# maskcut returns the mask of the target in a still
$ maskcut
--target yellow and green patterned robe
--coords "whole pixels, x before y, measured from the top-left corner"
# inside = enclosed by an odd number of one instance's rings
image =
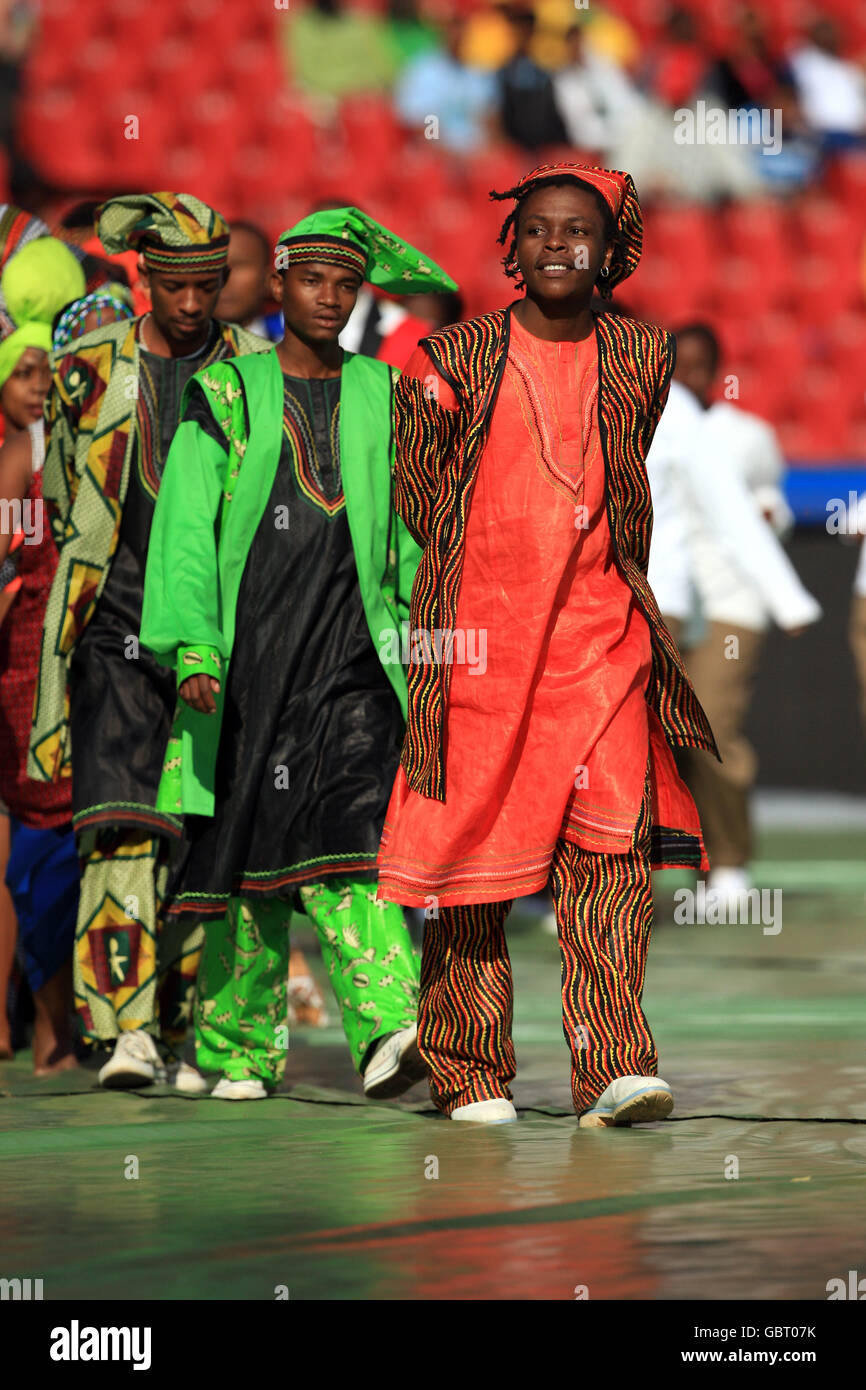
[[[140,386],[140,319],[103,326],[84,336],[53,361],[53,382],[46,405],[47,450],[43,474],[43,490],[51,527],[60,558],[46,613],[27,775],[45,782],[71,776],[68,676],[72,655],[95,611],[106,582],[117,545],[128,488],[134,447],[151,428]],[[200,366],[239,354],[267,350],[270,344],[234,325],[218,324],[218,338]]]

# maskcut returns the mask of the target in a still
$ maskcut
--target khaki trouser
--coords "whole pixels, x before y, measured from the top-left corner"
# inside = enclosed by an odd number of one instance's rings
[[[860,713],[864,726],[866,726],[866,595],[854,593],[852,601],[849,624],[849,640],[858,680],[860,700]]]
[[[703,750],[683,749],[680,761],[683,774],[695,800],[700,817],[706,848],[713,867],[743,867],[753,855],[748,796],[757,774],[757,756],[744,736],[743,727],[748,713],[763,633],[731,624],[710,621],[703,641],[684,655],[688,674],[713,729],[722,762]]]

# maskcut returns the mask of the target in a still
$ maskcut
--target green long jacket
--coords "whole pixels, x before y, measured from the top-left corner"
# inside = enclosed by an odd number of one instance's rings
[[[164,665],[175,666],[178,682],[203,671],[221,681],[214,715],[201,714],[179,700],[160,785],[157,808],[175,814],[213,814],[215,769],[225,692],[235,632],[237,599],[249,551],[272,490],[281,451],[283,404],[282,374],[275,350],[218,363],[196,374],[215,419],[227,438],[227,454],[196,422],[181,420],[167,459],[154,514],[145,579],[141,640]],[[398,655],[420,551],[393,506],[395,370],[381,362],[346,352],[341,377],[339,436],[341,475],[362,600],[370,634],[405,715],[407,706],[406,675]],[[292,621],[292,594],[286,594],[286,623]],[[192,383],[187,386],[182,408],[186,407]]]

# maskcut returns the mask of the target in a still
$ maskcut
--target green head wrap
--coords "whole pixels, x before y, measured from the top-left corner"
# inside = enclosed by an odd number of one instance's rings
[[[275,253],[275,266],[278,271],[301,261],[322,261],[356,270],[363,279],[384,290],[399,294],[456,291],[458,284],[432,260],[354,206],[318,211],[304,218],[280,236]]]
[[[65,305],[85,293],[86,281],[80,263],[65,244],[52,237],[42,237],[22,247],[5,266],[0,284],[6,312],[0,325],[0,390],[5,385],[26,347],[36,347],[51,351],[51,327],[54,317]]]

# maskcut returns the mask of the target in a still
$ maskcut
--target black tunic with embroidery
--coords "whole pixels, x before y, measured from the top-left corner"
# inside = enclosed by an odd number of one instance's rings
[[[129,480],[115,555],[96,610],[73,654],[70,666],[70,726],[73,754],[73,813],[76,830],[117,826],[133,827],[178,838],[181,822],[154,809],[176,702],[175,672],[159,665],[154,656],[139,644],[146,558],[154,507],[166,457],[178,423],[182,390],[195,372],[226,355],[226,346],[216,324],[200,353],[180,359],[157,356],[140,348],[137,414]]]
[[[215,779],[215,816],[185,818],[187,852],[172,885],[170,913],[181,911],[188,922],[222,916],[230,895],[291,897],[297,887],[329,876],[372,877],[384,819],[399,760],[404,724],[400,703],[385,673],[366,623],[341,481],[338,434],[340,379],[310,380],[285,377],[282,444],[275,482],[251,546],[239,592],[234,645],[228,674]],[[201,393],[195,388],[184,419],[193,419],[225,448],[225,441]]]

